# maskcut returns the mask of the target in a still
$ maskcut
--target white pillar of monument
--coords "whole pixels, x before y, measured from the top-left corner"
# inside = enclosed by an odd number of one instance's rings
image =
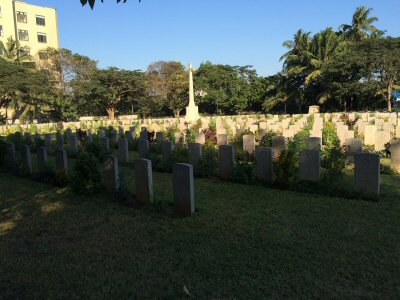
[[[186,115],[185,117],[186,121],[195,121],[200,118],[198,111],[198,106],[195,105],[194,98],[193,78],[193,70],[192,63],[190,63],[189,66],[189,104],[186,108]]]

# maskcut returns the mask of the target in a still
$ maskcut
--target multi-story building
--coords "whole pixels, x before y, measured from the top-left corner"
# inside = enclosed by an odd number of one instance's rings
[[[56,9],[52,8],[33,5],[21,1],[11,0],[0,0],[0,40],[5,46],[9,37],[20,42],[20,46],[32,56],[35,61],[39,61],[41,59],[46,59],[44,55],[41,55],[41,51],[49,47],[59,49],[59,45],[58,22]]]

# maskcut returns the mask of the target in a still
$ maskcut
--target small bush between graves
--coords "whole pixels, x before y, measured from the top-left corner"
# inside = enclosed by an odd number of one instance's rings
[[[93,155],[99,161],[101,161],[103,154],[102,146],[99,138],[96,136],[95,138],[94,136],[92,142],[86,144],[85,147],[85,151]]]
[[[275,135],[275,134],[272,130],[268,130],[262,138],[261,136],[260,142],[260,146],[271,147],[272,147],[272,139]]]
[[[67,172],[64,170],[58,170],[55,172],[54,179],[54,184],[59,187],[64,187],[68,185],[69,180]]]
[[[323,144],[321,156],[321,166],[327,170],[327,175],[330,177],[343,173],[345,166],[345,156],[343,148],[340,144],[339,138],[337,136],[335,127],[331,124],[327,124],[323,130]]]
[[[78,194],[90,194],[95,193],[101,190],[102,184],[102,176],[100,172],[97,167],[98,161],[96,157],[92,154],[87,152],[82,152],[79,157],[75,163],[72,171],[69,178],[69,182],[72,190]]]
[[[255,176],[255,165],[254,161],[248,160],[237,160],[236,162],[235,160],[234,171],[234,176],[233,181],[237,183],[248,184],[254,182]]]
[[[297,176],[299,168],[299,163],[298,152],[294,141],[289,139],[288,146],[282,150],[276,161],[274,161],[274,173],[276,177],[275,180],[275,185],[281,188],[285,188],[291,186],[297,180]]]
[[[173,162],[176,163],[187,163],[188,161],[188,146],[179,144],[175,146],[173,150]]]
[[[218,165],[218,162],[217,153],[214,147],[212,146],[208,146],[206,145],[203,149],[202,158],[199,163],[197,167],[196,173],[195,175],[199,177],[205,177],[207,178],[215,176]]]

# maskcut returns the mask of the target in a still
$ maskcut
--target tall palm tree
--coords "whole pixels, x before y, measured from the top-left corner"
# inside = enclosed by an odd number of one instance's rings
[[[323,66],[331,60],[334,56],[345,48],[345,43],[343,43],[339,36],[330,27],[314,35],[312,40],[308,51],[305,51],[306,62],[307,66],[307,72],[308,74],[305,79],[305,84],[308,85],[314,81],[318,80],[321,75],[322,71],[321,70]]]
[[[262,106],[264,110],[268,112],[275,106],[280,103],[284,103],[284,113],[286,114],[288,102],[296,95],[296,90],[294,90],[291,84],[291,79],[284,73],[279,73],[273,76],[271,84],[267,86],[266,93],[267,91],[267,95]]]
[[[353,16],[352,24],[342,24],[340,27],[343,33],[345,38],[351,41],[355,41],[357,42],[375,35],[383,35],[384,31],[379,30],[372,24],[377,21],[378,21],[378,17],[371,17],[372,8],[367,8],[363,6],[359,6],[356,10]]]
[[[283,43],[283,46],[289,49],[280,59],[281,61],[284,60],[283,67],[284,71],[286,71],[288,75],[293,74],[299,74],[305,71],[305,64],[306,54],[309,49],[311,40],[310,36],[310,32],[305,32],[301,29],[299,29],[294,36],[293,40],[288,40]]]

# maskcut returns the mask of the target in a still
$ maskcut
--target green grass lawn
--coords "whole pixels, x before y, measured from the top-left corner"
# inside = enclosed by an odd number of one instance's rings
[[[76,298],[141,299],[253,299],[278,298],[397,298],[400,293],[400,196],[399,177],[383,175],[382,196],[379,202],[353,200],[270,189],[260,186],[239,185],[214,179],[195,179],[195,199],[197,211],[193,217],[181,219],[169,217],[155,205],[139,210],[118,205],[102,194],[85,197],[76,196],[66,188],[55,188],[27,179],[14,177],[3,173],[0,178],[0,298],[10,299],[23,298],[72,299]],[[158,204],[172,202],[172,175],[163,173],[154,173],[155,200]],[[121,169],[130,191],[134,192],[132,167],[128,166]]]

